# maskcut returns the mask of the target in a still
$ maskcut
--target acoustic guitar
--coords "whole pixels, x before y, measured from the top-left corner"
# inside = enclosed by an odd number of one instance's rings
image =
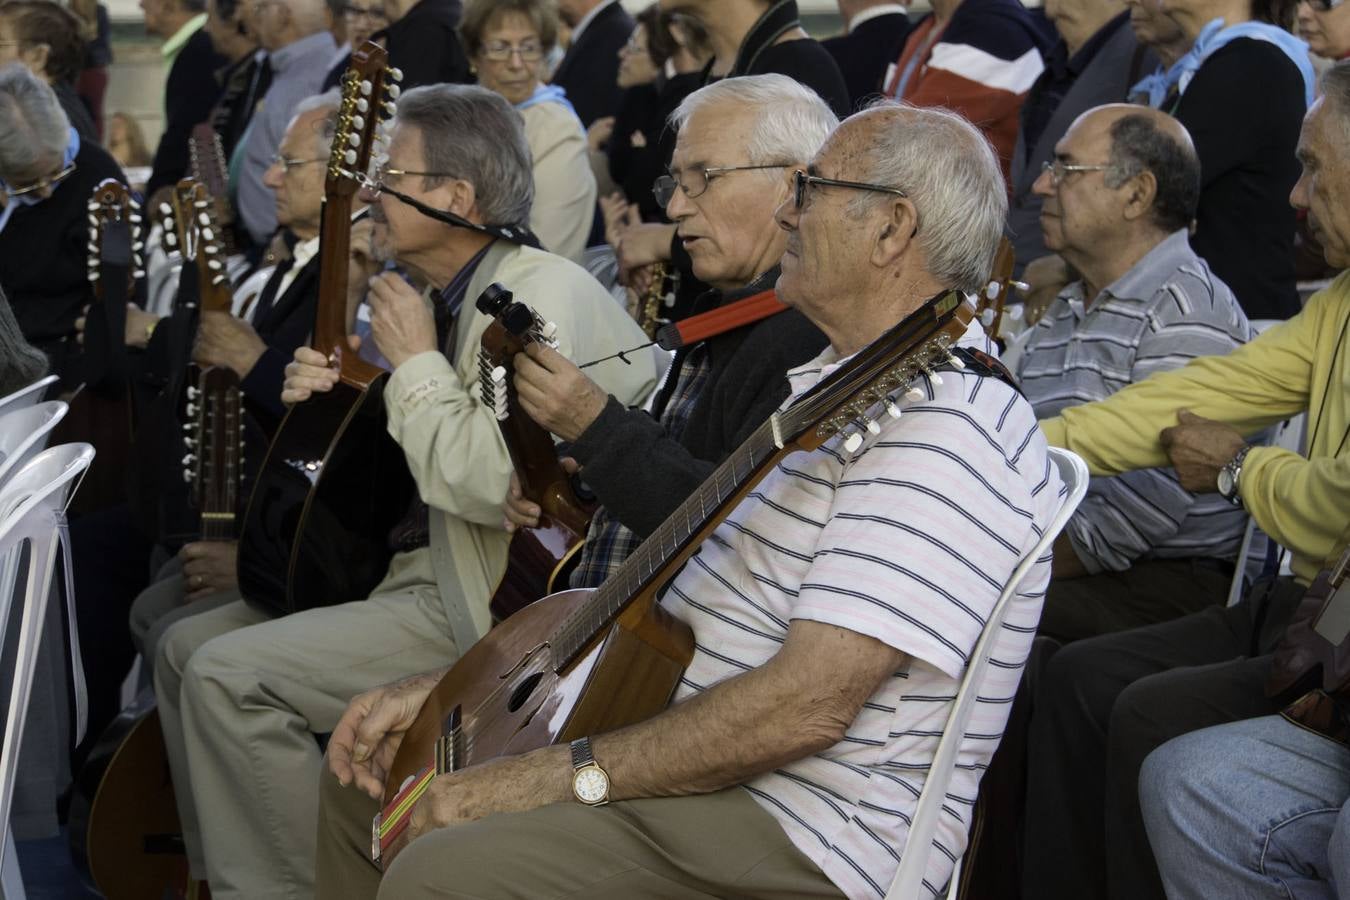
[[[1016,260],[1014,248],[1007,237],[1003,237],[996,252],[990,279],[986,287],[976,298],[976,316],[991,339],[1000,340],[1005,337],[1001,334],[1007,298],[1012,287],[1017,287],[1021,290],[1026,290],[1026,285],[1012,280]]]
[[[387,433],[383,391],[388,372],[363,360],[348,348],[348,274],[352,201],[368,168],[374,141],[384,138],[382,119],[392,111],[400,73],[386,69],[387,53],[369,41],[354,53],[342,84],[342,101],[327,171],[321,227],[319,294],[312,346],[329,358],[341,377],[334,389],[293,407],[279,426],[252,491],[239,544],[238,579],[243,597],[273,616],[365,598],[386,572],[391,555],[389,532],[408,514],[416,492],[402,450]]]
[[[67,829],[72,855],[84,879],[110,900],[193,897],[164,741],[152,692],[145,691],[103,731],[74,781]],[[205,540],[232,540],[234,512],[237,503],[240,443],[237,378],[218,380],[219,370],[212,368],[200,372],[196,388],[189,386],[185,443],[194,451],[185,461],[184,474],[199,512],[201,537]],[[223,261],[224,247],[209,196],[201,185],[187,178],[176,186],[165,222],[165,240],[197,273],[196,293],[204,309],[230,309],[229,284],[213,261]]]
[[[524,496],[541,507],[539,525],[517,530],[510,544],[506,571],[492,598],[490,608],[494,621],[502,621],[529,604],[566,585],[587,532],[596,505],[578,499],[571,480],[560,466],[552,436],[520,410],[514,384],[514,357],[532,342],[554,343],[555,326],[545,322],[526,304],[515,301],[511,292],[499,284],[491,284],[475,302],[479,311],[494,318],[481,337],[479,358],[480,392],[484,405],[494,411]]]
[[[666,706],[695,651],[691,629],[657,605],[656,595],[729,513],[773,467],[793,452],[814,450],[840,434],[849,453],[861,446],[863,432],[877,430],[876,415],[899,415],[902,396],[916,378],[938,366],[965,366],[951,357],[948,348],[960,338],[975,313],[961,294],[949,291],[930,300],[801,397],[766,421],[651,535],[599,589],[557,592],[523,609],[472,646],[435,687],[399,747],[386,784],[384,807],[372,825],[372,857],[377,860],[404,834],[414,804],[435,776],[483,761],[622,727],[653,716]]]

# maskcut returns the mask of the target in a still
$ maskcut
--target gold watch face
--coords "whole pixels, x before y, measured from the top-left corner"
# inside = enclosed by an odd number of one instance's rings
[[[575,772],[573,782],[573,788],[576,795],[583,803],[593,804],[603,802],[607,797],[609,785],[608,777],[598,766],[588,765]]]

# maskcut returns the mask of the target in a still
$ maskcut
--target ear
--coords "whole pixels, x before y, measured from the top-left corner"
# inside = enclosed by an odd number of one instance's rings
[[[50,45],[43,43],[36,43],[30,45],[20,53],[20,57],[33,72],[46,74],[46,68],[50,53]]]
[[[1155,174],[1149,171],[1145,171],[1130,179],[1125,186],[1127,192],[1123,214],[1127,221],[1133,221],[1150,215],[1157,195],[1157,180]]]
[[[881,208],[885,214],[876,218],[872,233],[873,244],[869,262],[879,268],[886,269],[891,268],[903,256],[915,246],[918,224],[917,210],[909,198],[895,197]]]
[[[461,179],[452,179],[436,190],[439,197],[449,211],[464,218],[474,221],[477,214],[477,205],[476,190],[471,182]]]

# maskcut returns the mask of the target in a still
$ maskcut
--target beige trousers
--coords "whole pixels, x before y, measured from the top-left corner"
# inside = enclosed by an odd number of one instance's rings
[[[312,896],[321,751],[316,736],[331,732],[350,699],[363,690],[452,663],[458,656],[437,590],[429,584],[401,582],[393,569],[378,593],[366,600],[270,620],[240,601],[177,622],[164,634],[155,665],[155,687],[193,876],[208,878],[215,900],[307,900]]]
[[[378,805],[356,789],[342,787],[326,773],[321,780],[316,900],[420,900],[451,898],[482,900],[622,900],[676,898],[760,898],[778,900],[844,897],[831,881],[795,847],[780,826],[745,790],[734,788],[703,796],[627,801],[592,809],[575,802],[555,804],[524,813],[505,814],[425,834],[400,854],[383,878],[370,861],[370,823]]]

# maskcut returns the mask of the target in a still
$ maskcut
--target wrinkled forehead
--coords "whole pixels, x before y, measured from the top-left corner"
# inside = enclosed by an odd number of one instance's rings
[[[758,116],[754,108],[741,103],[721,102],[701,107],[690,116],[678,133],[671,168],[677,169],[744,164],[749,159],[748,142]]]

